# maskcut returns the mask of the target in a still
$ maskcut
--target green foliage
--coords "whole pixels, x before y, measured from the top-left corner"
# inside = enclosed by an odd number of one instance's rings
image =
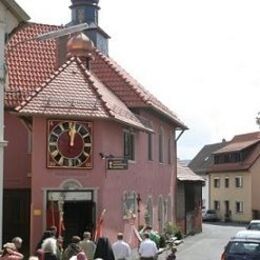
[[[183,236],[180,229],[177,225],[172,223],[173,222],[167,222],[165,225],[164,231],[165,229],[165,234],[166,238],[168,236],[176,236],[178,240],[183,238]]]

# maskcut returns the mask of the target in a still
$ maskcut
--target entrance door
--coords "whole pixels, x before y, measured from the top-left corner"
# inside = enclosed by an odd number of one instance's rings
[[[65,200],[63,209],[64,213],[63,217],[64,219],[64,225],[65,229],[64,236],[64,246],[68,246],[67,245],[70,241],[72,237],[76,235],[82,237],[84,231],[88,231],[92,232],[94,230],[95,226],[95,203],[92,201],[66,201]]]
[[[225,221],[230,221],[231,214],[230,213],[230,209],[229,202],[227,199],[225,202],[225,214],[224,218],[225,216]]]
[[[29,248],[30,240],[29,242],[30,226],[30,190],[22,189],[17,189],[15,190],[4,190],[3,195],[3,243],[10,242],[13,237],[18,236],[23,239],[23,244],[21,249],[23,254],[25,255],[25,260],[29,254]]]

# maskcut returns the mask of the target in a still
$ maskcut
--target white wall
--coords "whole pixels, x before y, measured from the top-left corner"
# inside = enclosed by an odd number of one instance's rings
[[[5,35],[6,33],[10,33],[18,24],[17,20],[4,5],[0,1],[0,247],[2,247],[2,212],[3,190],[3,164],[4,148],[5,144],[4,139],[4,59],[5,39]]]

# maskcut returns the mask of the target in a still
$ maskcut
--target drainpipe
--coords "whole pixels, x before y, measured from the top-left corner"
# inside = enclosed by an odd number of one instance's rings
[[[4,159],[4,147],[6,146],[6,142],[4,140],[4,75],[4,56],[5,36],[5,23],[2,21],[0,21],[0,246],[2,249],[2,242],[3,228],[2,230],[3,225],[2,222],[3,216],[2,211],[3,213],[3,175],[4,167],[3,169]]]
[[[177,224],[177,202],[176,204],[177,198],[177,187],[178,183],[177,176],[177,161],[178,163],[177,154],[177,142],[186,129],[186,127],[184,130],[183,128],[177,137],[175,137],[175,153],[176,155],[174,164],[175,166],[176,177],[174,190],[173,194],[174,198],[173,204],[174,202],[174,207],[173,207],[174,209],[173,222]],[[176,132],[177,131],[174,131],[174,137]]]

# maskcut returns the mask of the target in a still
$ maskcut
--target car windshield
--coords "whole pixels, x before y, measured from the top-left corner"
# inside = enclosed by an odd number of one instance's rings
[[[231,254],[240,254],[251,255],[255,255],[260,256],[260,242],[256,242],[240,241],[233,241],[235,242],[231,242],[229,246],[228,251]]]
[[[209,210],[208,209],[207,214],[215,214],[217,213],[213,210]]]
[[[247,229],[252,230],[260,230],[260,223],[253,223],[249,224],[249,225]]]

